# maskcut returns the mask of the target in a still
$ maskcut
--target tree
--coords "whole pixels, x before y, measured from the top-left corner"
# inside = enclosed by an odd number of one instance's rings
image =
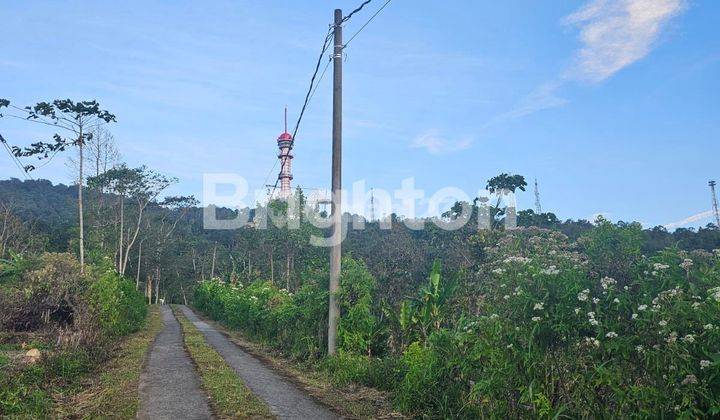
[[[78,188],[79,246],[80,272],[84,273],[85,250],[84,239],[83,187],[84,181],[83,165],[84,157],[84,145],[93,137],[92,130],[103,123],[108,123],[116,121],[116,117],[106,110],[102,110],[96,101],[83,101],[75,102],[69,99],[57,99],[52,102],[40,102],[35,105],[22,108],[11,105],[7,99],[0,99],[0,107],[9,107],[23,113],[25,116],[9,115],[18,118],[22,118],[29,121],[58,128],[64,135],[57,132],[53,134],[51,143],[41,141],[33,143],[28,147],[22,149],[16,146],[12,147],[13,154],[17,157],[30,157],[34,156],[40,159],[51,159],[57,154],[71,147],[77,147],[79,159],[78,170]],[[24,169],[28,173],[36,168],[28,164]]]
[[[552,228],[557,226],[560,222],[556,215],[552,212],[536,213],[531,209],[526,209],[518,212],[518,225],[525,227],[534,226],[544,228]]]
[[[517,189],[524,191],[527,183],[522,175],[510,175],[506,173],[501,173],[501,174],[490,179],[487,184],[486,188],[490,193],[497,194],[497,201],[494,207],[491,207],[491,227],[494,228],[499,224],[499,221],[506,213],[505,209],[500,209],[500,203],[503,197],[515,193]]]
[[[145,211],[148,205],[156,199],[160,193],[173,183],[177,182],[175,178],[170,178],[148,169],[144,166],[137,168],[129,168],[123,164],[88,180],[88,184],[94,186],[103,186],[118,196],[119,208],[119,227],[117,269],[118,273],[124,275],[129,261],[130,251],[136,242],[141,228]],[[125,202],[128,198],[134,201],[136,214],[134,228],[125,233]]]

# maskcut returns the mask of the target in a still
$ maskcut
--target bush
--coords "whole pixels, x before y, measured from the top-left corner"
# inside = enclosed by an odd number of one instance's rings
[[[22,263],[23,270],[15,270],[14,275],[18,279],[6,287],[0,288],[0,326],[3,330],[14,331],[33,331],[53,325],[65,327],[73,324],[77,314],[85,310],[83,296],[88,284],[88,278],[80,276],[80,265],[72,254],[60,254],[46,253],[30,263]]]
[[[195,290],[194,303],[197,308],[214,319],[223,322],[231,327],[242,331],[251,338],[272,346],[289,355],[300,358],[318,358],[324,346],[319,340],[327,318],[327,294],[310,285],[303,286],[295,293],[280,289],[269,282],[257,281],[246,286],[229,284],[216,280],[202,282]]]
[[[123,278],[113,271],[108,271],[96,281],[91,284],[89,292],[89,301],[98,317],[104,333],[113,338],[126,335],[142,328],[147,314],[147,308],[144,297],[135,289],[135,284]]]
[[[476,418],[481,417],[652,417],[706,417],[720,414],[720,272],[720,255],[704,252],[686,253],[670,249],[648,259],[637,254],[623,261],[624,268],[609,263],[608,249],[587,255],[577,251],[588,248],[569,242],[563,235],[547,231],[527,230],[510,233],[498,241],[496,246],[485,250],[487,257],[474,282],[468,282],[460,295],[469,302],[472,315],[466,313],[431,333],[427,340],[420,339],[405,348],[401,361],[402,379],[395,392],[395,403],[402,411],[423,416]],[[602,237],[632,238],[635,227],[629,225],[602,232]],[[623,272],[616,278],[594,271],[600,267]],[[625,245],[634,250],[633,240],[622,240]]]
[[[328,292],[320,289],[317,282],[310,280],[293,293],[265,281],[256,281],[248,285],[223,283],[217,279],[201,283],[195,290],[194,304],[201,311],[233,328],[241,330],[251,338],[258,340],[294,357],[316,359],[325,354],[328,304]],[[369,354],[373,343],[377,336],[377,323],[372,311],[372,294],[376,283],[364,264],[346,257],[343,261],[343,272],[339,296],[341,311],[339,330],[339,347],[348,353]]]

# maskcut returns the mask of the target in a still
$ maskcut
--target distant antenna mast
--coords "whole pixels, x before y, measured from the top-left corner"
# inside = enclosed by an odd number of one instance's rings
[[[537,214],[541,214],[542,210],[540,201],[540,197],[537,180],[536,178],[534,182],[535,203],[535,213]]]
[[[375,189],[371,188],[371,207],[370,220],[372,223],[375,219],[374,197],[374,190]]]
[[[720,228],[720,213],[718,209],[718,202],[716,193],[715,189],[716,183],[714,180],[710,180],[708,183],[709,187],[710,186],[712,197],[713,206],[713,210],[715,218],[715,221],[716,227]]]

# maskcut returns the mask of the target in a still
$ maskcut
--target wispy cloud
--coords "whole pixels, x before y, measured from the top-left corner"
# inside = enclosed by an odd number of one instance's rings
[[[668,21],[679,14],[684,8],[684,0],[593,0],[577,11],[564,19],[563,23],[579,27],[582,47],[578,52],[576,65],[568,72],[568,77],[597,82],[603,81],[622,69],[648,55]]]
[[[458,139],[449,139],[439,134],[438,130],[431,130],[412,140],[410,147],[418,149],[424,149],[430,153],[438,155],[450,153],[468,149],[472,145],[473,141],[470,137],[465,137]]]
[[[495,122],[505,119],[510,119],[519,118],[542,110],[561,106],[566,104],[568,101],[558,95],[557,91],[561,84],[557,82],[549,82],[541,85],[521,100],[514,109],[496,117]]]
[[[702,212],[688,217],[684,219],[678,221],[665,224],[664,227],[668,229],[674,229],[680,227],[685,226],[692,223],[701,221],[710,218],[713,214],[713,210],[707,210],[709,211]]]
[[[523,98],[514,109],[501,115],[500,119],[517,118],[543,110],[564,105],[569,102],[558,95],[557,91],[569,81],[581,81],[593,83],[600,83],[624,68],[647,56],[651,51],[667,23],[685,9],[685,0],[591,0],[578,10],[563,19],[561,23],[579,28],[582,46],[575,54],[574,64],[565,70],[553,81],[544,83]]]

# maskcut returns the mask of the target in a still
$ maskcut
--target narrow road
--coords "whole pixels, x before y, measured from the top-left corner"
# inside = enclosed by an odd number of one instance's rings
[[[165,327],[158,335],[150,350],[146,366],[140,378],[139,393],[141,402],[137,418],[144,419],[207,419],[212,418],[207,397],[201,389],[200,381],[189,356],[185,351],[181,329],[180,325],[169,307],[164,305],[160,308]]]
[[[202,333],[207,341],[225,360],[235,371],[252,391],[267,403],[274,415],[281,419],[337,419],[338,417],[325,407],[317,403],[304,392],[244,351],[211,326],[199,319],[189,307],[180,306],[183,313]]]

